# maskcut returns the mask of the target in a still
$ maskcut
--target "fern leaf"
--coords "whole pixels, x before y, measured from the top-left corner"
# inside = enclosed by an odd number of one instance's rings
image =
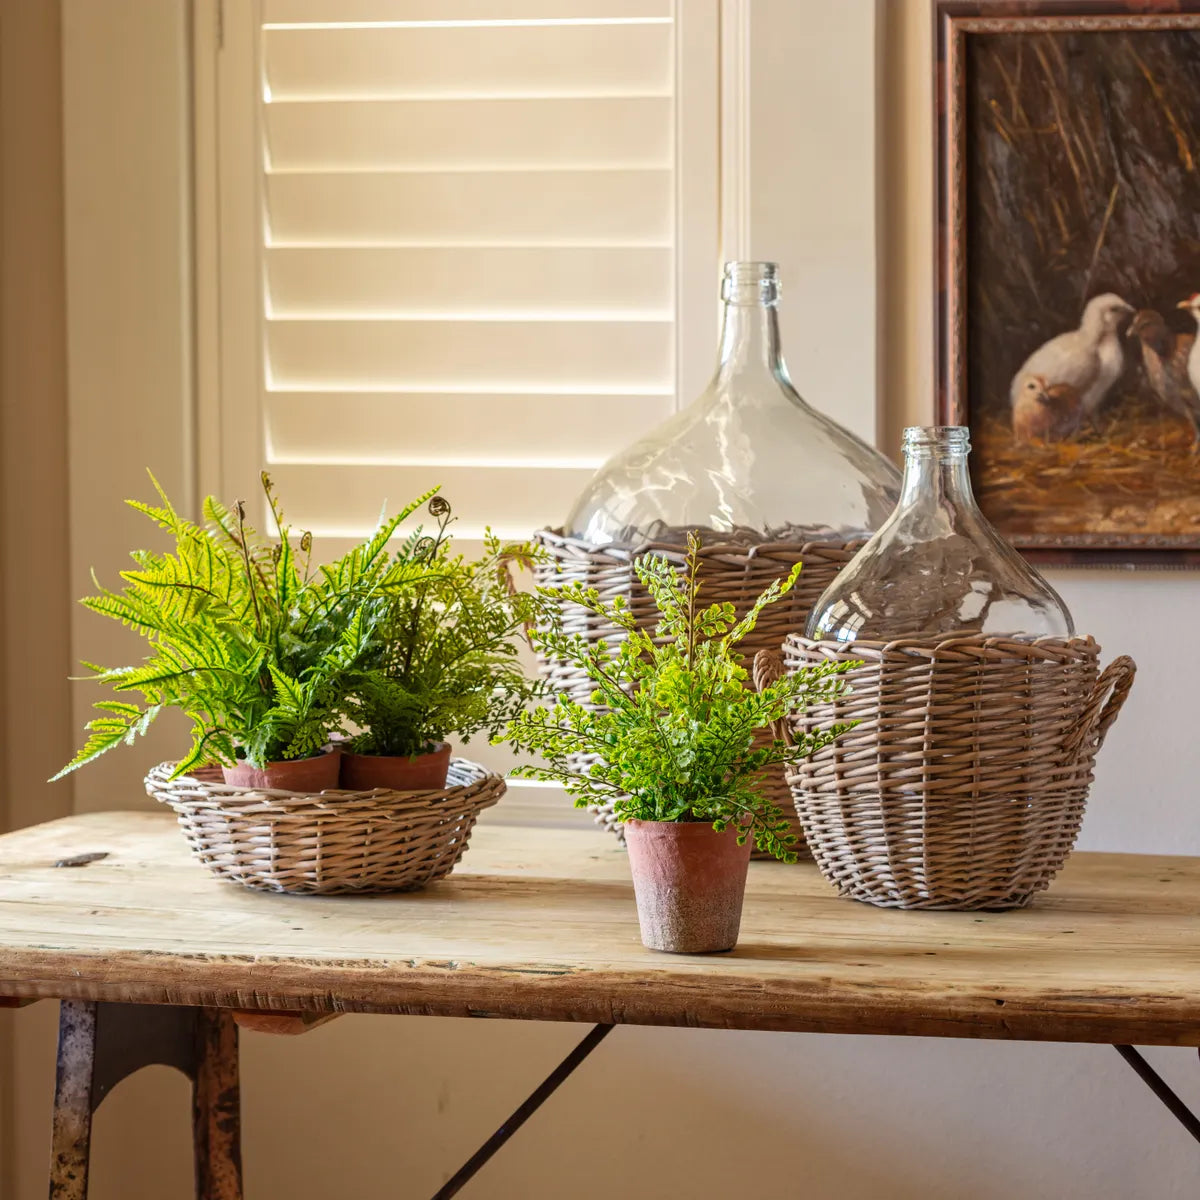
[[[163,614],[139,603],[130,597],[106,591],[102,595],[83,598],[80,603],[89,610],[116,620],[130,628],[151,634],[163,632],[165,628]]]
[[[126,710],[118,713],[112,712],[113,705],[99,706],[107,709],[106,714],[93,718],[86,726],[89,736],[84,745],[71,761],[51,778],[53,782],[84,765],[96,759],[119,744],[131,744],[137,736],[144,734],[159,712],[158,706],[152,706],[143,711],[132,705],[122,707]]]
[[[293,714],[303,713],[308,706],[309,698],[303,685],[287,676],[273,664],[269,664],[269,672],[277,693],[277,705]]]
[[[236,761],[236,750],[227,732],[222,729],[203,731],[197,728],[194,732],[192,745],[189,752],[176,766],[169,778],[175,779],[199,767],[209,765],[214,757],[226,765],[234,765]]]

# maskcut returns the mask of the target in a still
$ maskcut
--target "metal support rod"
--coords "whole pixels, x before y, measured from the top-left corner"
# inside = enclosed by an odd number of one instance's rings
[[[595,1026],[467,1162],[454,1176],[435,1193],[433,1200],[448,1200],[456,1195],[501,1148],[613,1029],[612,1024],[601,1024]]]
[[[1184,1127],[1196,1140],[1200,1142],[1200,1119],[1188,1107],[1137,1050],[1129,1045],[1115,1045],[1114,1047],[1121,1056]]]

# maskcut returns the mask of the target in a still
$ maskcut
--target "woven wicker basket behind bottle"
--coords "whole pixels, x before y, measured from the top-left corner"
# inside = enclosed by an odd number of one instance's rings
[[[755,630],[740,646],[748,670],[758,649],[778,650],[789,633],[803,632],[808,615],[816,600],[863,543],[833,544],[817,542],[779,541],[753,544],[713,543],[702,546],[700,575],[705,602],[730,601],[740,616],[773,579],[786,577],[796,562],[804,563],[799,582],[787,597],[763,611]],[[641,628],[652,629],[658,620],[655,605],[632,569],[634,560],[649,553],[666,557],[683,571],[685,553],[678,541],[649,541],[637,546],[597,546],[547,528],[534,538],[550,554],[550,561],[536,571],[538,584],[552,586],[577,582],[596,588],[604,600],[623,595]],[[565,693],[578,703],[591,709],[593,686],[584,672],[562,661],[539,656],[540,671],[555,691]],[[590,641],[620,641],[621,630],[574,605],[563,605],[562,618],[566,632],[583,634]],[[804,851],[803,834],[782,767],[764,774],[762,789],[788,817]],[[609,804],[593,810],[599,823],[623,837]],[[589,764],[588,756],[576,756],[576,768]]]

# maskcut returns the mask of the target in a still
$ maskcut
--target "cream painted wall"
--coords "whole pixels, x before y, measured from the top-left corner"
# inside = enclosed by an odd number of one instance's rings
[[[924,0],[878,0],[879,23],[877,40],[880,86],[878,94],[880,175],[876,201],[883,247],[880,262],[882,289],[880,336],[880,388],[881,444],[898,458],[901,433],[905,424],[921,423],[932,418],[934,317],[933,127],[931,5]]]
[[[64,718],[68,701],[68,514],[65,473],[66,387],[63,353],[65,335],[59,39],[58,7],[40,0],[6,0],[0,7],[0,588],[2,683],[0,690],[0,828],[49,819],[71,811],[72,785],[51,788],[44,782],[69,752],[70,734]],[[15,1081],[28,1025],[9,1012],[0,1013],[0,1198],[14,1194],[16,1165],[14,1118],[25,1098]],[[22,1032],[21,1044],[14,1045],[13,1030]]]
[[[194,413],[191,250],[190,37],[189,3],[127,0],[95,5],[91,0],[62,0],[67,278],[70,496],[73,545],[70,594],[79,597],[91,591],[91,571],[110,584],[127,564],[128,548],[155,541],[153,525],[123,504],[125,497],[152,498],[148,467],[184,511],[194,510]],[[113,755],[74,777],[77,811],[148,801],[130,764]],[[133,634],[76,606],[71,610],[72,659],[104,663],[127,662],[140,644]],[[89,717],[95,689],[78,683],[72,688],[72,728],[81,729]],[[146,749],[161,748],[160,759],[170,756],[176,721],[153,730]],[[97,46],[118,49],[117,53],[97,53]]]
[[[750,32],[749,175],[749,258],[779,261],[782,280],[781,323],[790,373],[801,396],[872,442],[876,434],[877,319],[875,30],[877,5],[871,0],[842,0],[836,6],[816,0],[745,0]]]
[[[621,1028],[468,1190],[466,1198],[803,1196],[817,1200],[1181,1200],[1197,1193],[1196,1149],[1106,1048]],[[750,197],[753,253],[778,255],[789,267],[785,334],[794,375],[814,401],[869,433],[874,409],[869,383],[840,389],[839,361],[874,361],[877,311],[887,443],[906,420],[925,418],[930,391],[928,9],[922,0],[750,0],[753,61]],[[68,149],[68,243],[73,254],[98,255],[102,289],[72,277],[70,346],[76,557],[109,571],[137,528],[114,516],[148,460],[184,489],[188,409],[185,226],[178,204],[185,177],[181,7],[149,0],[64,1]],[[354,1017],[295,1040],[243,1038],[248,1194],[258,1200],[428,1195],[581,1033],[579,1029],[514,1023]],[[1084,841],[1092,847],[1200,851],[1188,787],[1198,763],[1187,722],[1197,664],[1162,650],[1160,628],[1183,624],[1198,599],[1192,576],[1117,578],[1099,573],[1057,580],[1085,626],[1109,646],[1137,655],[1143,672],[1133,701],[1106,750]],[[184,1083],[162,1070],[123,1084],[99,1115],[94,1200],[179,1200],[189,1194]],[[42,1004],[15,1016],[20,1049],[17,1200],[43,1196],[54,1007]],[[80,807],[135,800],[138,767],[130,760],[112,777],[93,776]],[[1152,1058],[1193,1102],[1200,1104],[1195,1053],[1156,1051]],[[84,52],[114,35],[121,54],[100,63]],[[157,147],[149,176],[135,151],[141,138]],[[870,67],[878,49],[884,88],[876,105]],[[877,297],[873,271],[878,227],[883,291]],[[603,1132],[615,1110],[618,1132]]]

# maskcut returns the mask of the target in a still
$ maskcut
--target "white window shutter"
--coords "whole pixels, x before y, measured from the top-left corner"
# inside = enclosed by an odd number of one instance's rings
[[[257,421],[258,444],[296,526],[339,541],[370,529],[384,502],[393,508],[437,482],[455,507],[460,538],[475,539],[487,524],[508,537],[559,522],[598,464],[669,414],[676,405],[680,279],[679,25],[668,0],[261,0],[254,27],[260,177],[242,193],[258,197],[259,354],[255,404],[236,407],[241,419]],[[688,204],[715,212],[715,173]],[[715,243],[701,248],[707,265],[715,266]]]

